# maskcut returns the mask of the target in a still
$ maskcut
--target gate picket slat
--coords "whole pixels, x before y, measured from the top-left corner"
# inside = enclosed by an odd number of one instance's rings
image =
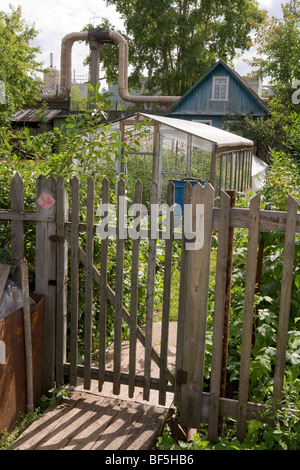
[[[183,210],[182,225],[182,233],[181,256],[180,285],[179,295],[178,314],[177,340],[176,361],[176,372],[183,370],[183,355],[184,333],[184,327],[185,315],[186,311],[185,306],[187,286],[187,254],[185,248],[184,226],[184,222],[185,216]],[[190,183],[186,182],[184,186],[184,191],[183,200],[185,206],[191,203],[191,193],[192,187]],[[179,407],[181,402],[181,385],[176,380],[175,385],[174,404]]]
[[[57,227],[56,234],[58,238],[57,247],[57,297],[56,332],[56,386],[61,387],[64,382],[63,366],[66,361],[66,342],[67,320],[67,287],[68,263],[68,244],[64,237],[64,225],[68,218],[68,200],[63,177],[59,176],[57,180]]]
[[[145,351],[144,372],[145,384],[143,394],[144,400],[149,400],[150,392],[151,366],[152,336],[153,311],[154,303],[155,278],[156,266],[156,250],[157,240],[152,232],[149,239],[148,262],[147,296],[146,309],[145,341]],[[158,185],[155,181],[151,186],[150,201],[150,218],[151,228],[155,231],[157,222],[156,215],[153,211],[154,205],[158,205]]]
[[[170,219],[166,222],[170,224],[170,230],[169,235],[167,232],[167,238],[165,244],[164,281],[163,302],[162,317],[161,350],[160,382],[159,395],[159,404],[164,405],[166,400],[167,378],[168,354],[169,324],[170,308],[171,290],[172,268],[172,257],[174,233],[174,211],[170,210]],[[174,184],[170,183],[168,187],[167,202],[168,207],[172,209],[174,202]]]
[[[71,304],[70,321],[70,386],[77,386],[77,375],[78,353],[78,303],[79,281],[79,275],[78,271],[79,267],[79,255],[78,251],[79,235],[79,220],[80,196],[79,192],[80,184],[78,178],[74,177],[72,180],[72,208],[71,231],[70,239],[71,249],[71,296],[70,300]]]
[[[122,326],[123,289],[124,252],[124,235],[122,232],[125,219],[123,219],[122,215],[127,215],[123,212],[124,208],[122,201],[125,201],[125,181],[121,178],[118,182],[117,191],[117,208],[118,208],[116,232],[117,236],[116,243],[116,294],[115,313],[114,336],[114,360],[113,383],[113,393],[117,395],[120,393],[121,360]]]
[[[187,256],[188,260],[187,285],[185,308],[188,314],[185,319],[184,331],[183,369],[187,374],[187,383],[182,385],[181,394],[181,419],[183,427],[189,427],[199,429],[202,421],[202,408],[205,354],[207,310],[208,302],[211,245],[213,221],[214,191],[213,187],[209,184],[203,187],[198,183],[194,185],[192,192],[192,201],[193,209],[196,209],[197,205],[203,205],[204,212],[203,231],[204,240],[202,248],[195,247],[195,249],[188,250]]]
[[[86,258],[85,295],[85,310],[84,333],[84,385],[85,389],[90,389],[91,383],[91,365],[92,343],[92,310],[93,288],[93,268],[94,246],[94,205],[95,183],[93,178],[89,178],[87,189],[87,207],[86,230]]]
[[[251,199],[250,206],[248,240],[247,255],[245,288],[244,311],[242,334],[241,356],[240,367],[239,395],[238,404],[237,429],[237,436],[240,441],[244,441],[246,430],[246,424],[247,408],[249,385],[249,373],[251,356],[252,334],[253,324],[254,302],[256,279],[257,257],[258,248],[259,226],[260,194],[258,194]]]
[[[136,354],[137,332],[137,323],[138,301],[139,272],[139,260],[140,240],[140,236],[138,236],[132,240],[132,261],[131,284],[131,292],[130,315],[130,320],[129,324],[130,330],[129,361],[129,388],[128,393],[130,398],[132,398],[134,394],[136,369]],[[142,181],[137,181],[135,188],[135,193],[134,204],[142,204]],[[136,228],[137,234],[140,230],[140,223]]]
[[[283,264],[280,306],[277,340],[277,346],[275,368],[273,394],[275,401],[280,401],[283,388],[284,378],[284,372],[286,357],[286,350],[289,319],[291,299],[291,294],[293,274],[295,247],[295,241],[297,214],[297,209],[298,203],[289,195],[288,203],[284,252]]]
[[[102,234],[101,243],[101,255],[100,253],[101,260],[100,283],[100,297],[99,320],[99,365],[98,388],[101,392],[105,378],[106,350],[106,330],[107,308],[107,297],[106,293],[107,287],[107,277],[108,235]],[[105,177],[102,183],[102,204],[109,205],[109,180]],[[108,211],[102,212],[102,217],[108,219]],[[105,232],[109,228],[103,227],[103,231]]]
[[[216,273],[215,298],[214,314],[213,337],[210,389],[210,401],[209,418],[208,439],[211,441],[217,437],[218,431],[219,405],[221,378],[222,356],[223,350],[222,346],[223,342],[224,314],[227,271],[228,248],[230,215],[230,197],[221,189],[220,198],[220,222],[218,234],[218,247]]]

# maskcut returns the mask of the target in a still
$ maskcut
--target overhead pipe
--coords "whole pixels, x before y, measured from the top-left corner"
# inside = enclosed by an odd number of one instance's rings
[[[80,32],[76,33],[71,33],[66,35],[62,40],[61,46],[60,73],[60,84],[59,97],[66,98],[70,92],[72,87],[72,63],[71,61],[73,44],[77,41],[84,41],[88,40],[88,32]]]
[[[119,96],[125,101],[136,103],[151,103],[170,104],[178,101],[182,97],[178,96],[163,96],[135,95],[130,95],[128,89],[128,61],[129,63],[128,55],[128,44],[125,38],[119,33],[115,31],[111,31],[108,33],[110,40],[119,45],[119,81],[118,88]]]
[[[171,104],[179,100],[181,96],[161,96],[139,95],[130,95],[128,89],[128,69],[129,59],[128,44],[125,38],[119,33],[115,31],[109,31],[107,32],[100,30],[93,32],[76,32],[68,34],[63,37],[61,45],[60,76],[60,87],[56,95],[43,95],[42,98],[47,100],[56,99],[66,99],[71,91],[72,83],[72,66],[71,61],[73,44],[77,41],[88,41],[91,47],[95,51],[95,43],[99,44],[99,52],[101,49],[101,45],[105,43],[114,43],[119,45],[119,70],[118,91],[120,98],[127,102],[138,103],[148,103]],[[95,67],[93,67],[93,87],[99,80],[99,70],[95,75]],[[98,72],[98,77],[96,76]]]

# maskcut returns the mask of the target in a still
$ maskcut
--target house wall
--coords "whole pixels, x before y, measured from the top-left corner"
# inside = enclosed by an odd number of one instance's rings
[[[238,113],[244,115],[249,114],[255,117],[264,116],[262,109],[251,94],[232,76],[226,68],[219,64],[214,70],[188,93],[186,97],[177,105],[175,109],[167,115],[190,120],[211,120],[214,127],[222,128],[222,120],[225,115]],[[229,92],[227,101],[215,101],[211,99],[212,95],[213,76],[219,76],[229,77]]]

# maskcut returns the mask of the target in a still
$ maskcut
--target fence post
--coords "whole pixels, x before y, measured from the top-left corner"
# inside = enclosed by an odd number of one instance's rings
[[[295,250],[295,241],[297,217],[297,208],[298,204],[296,200],[289,196],[288,201],[287,217],[285,239],[283,266],[280,304],[279,321],[278,325],[277,346],[274,379],[274,384],[273,395],[275,401],[280,402],[284,383],[284,372],[286,357],[287,338],[289,321],[293,273]]]
[[[176,362],[176,378],[174,398],[174,405],[180,407],[181,401],[181,389],[182,381],[179,372],[183,370],[183,354],[184,336],[185,306],[187,286],[187,254],[185,248],[184,223],[185,217],[183,211],[182,226],[181,260],[180,275],[180,285],[178,309],[177,341]],[[184,205],[191,203],[191,196],[192,188],[190,183],[186,182],[184,186],[184,194],[183,199]]]
[[[211,241],[212,236],[214,197],[214,188],[209,184],[203,188],[199,183],[194,186],[192,193],[192,205],[194,210],[197,204],[203,204],[204,208],[204,241],[202,249],[189,250],[186,252],[187,258],[187,286],[185,307],[186,313],[184,328],[183,363],[183,375],[187,377],[186,383],[182,384],[181,395],[181,418],[183,426],[199,429],[202,419],[203,380],[204,376],[205,348],[207,311],[209,286]]]
[[[212,360],[211,365],[210,400],[208,437],[211,442],[218,436],[219,408],[219,399],[222,394],[222,366],[224,362],[226,367],[228,332],[225,336],[225,329],[227,292],[227,287],[231,281],[231,273],[228,269],[228,264],[230,251],[229,247],[230,233],[230,212],[231,198],[221,189],[220,198],[220,216],[218,232],[218,249],[216,275],[215,300],[213,334]],[[226,348],[224,349],[224,341],[226,335]],[[226,353],[226,358],[224,358],[224,352]]]
[[[18,284],[21,288],[21,260],[24,256],[24,222],[15,220],[11,222],[11,264],[17,266],[17,268],[14,273],[11,274],[12,280]],[[12,180],[11,187],[11,211],[20,213],[24,211],[24,185],[20,176],[17,172]]]
[[[252,198],[250,203],[249,224],[249,232],[247,256],[244,307],[244,312],[242,336],[240,372],[238,405],[237,422],[237,437],[241,443],[244,439],[246,434],[246,426],[247,408],[249,385],[249,380],[251,355],[252,335],[254,307],[254,301],[256,278],[257,262],[259,227],[260,193]]]
[[[43,344],[42,390],[45,393],[54,386],[55,352],[55,334],[56,312],[56,245],[50,240],[51,235],[56,235],[56,181],[54,177],[47,178],[42,175],[36,180],[36,213],[46,213],[53,218],[52,222],[37,222],[36,227],[36,255],[35,278],[35,291],[40,294],[45,295],[44,339]]]
[[[57,251],[57,298],[56,321],[56,371],[55,378],[57,387],[63,386],[64,379],[63,366],[66,359],[66,341],[67,319],[67,286],[68,264],[68,244],[64,236],[65,221],[68,221],[68,198],[64,183],[64,179],[61,175],[57,180],[57,230],[56,235]]]

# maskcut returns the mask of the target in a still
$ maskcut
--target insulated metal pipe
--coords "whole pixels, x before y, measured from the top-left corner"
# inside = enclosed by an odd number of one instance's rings
[[[147,103],[151,103],[170,104],[175,102],[179,100],[181,96],[163,96],[135,95],[130,95],[128,89],[128,44],[125,38],[119,33],[115,31],[109,31],[109,37],[113,42],[118,44],[119,48],[119,81],[118,88],[119,96],[125,101],[135,103],[139,102]]]
[[[118,44],[119,50],[119,79],[118,88],[119,96],[125,101],[135,103],[148,103],[171,104],[179,100],[181,96],[160,96],[138,95],[130,95],[128,89],[128,67],[129,59],[128,44],[125,38],[119,33],[115,31],[97,31],[93,32],[76,32],[68,34],[62,39],[61,48],[61,67],[60,89],[58,93],[58,98],[64,99],[67,98],[71,90],[72,82],[72,66],[71,62],[72,48],[75,41],[89,41],[90,44],[97,42],[100,44],[107,43],[114,43]]]
[[[86,41],[88,38],[88,32],[79,32],[77,33],[71,33],[67,35],[62,39],[61,48],[61,57],[60,66],[61,70],[60,81],[60,94],[62,98],[66,98],[68,94],[71,90],[72,84],[72,65],[71,61],[72,51],[73,44],[77,41]]]

